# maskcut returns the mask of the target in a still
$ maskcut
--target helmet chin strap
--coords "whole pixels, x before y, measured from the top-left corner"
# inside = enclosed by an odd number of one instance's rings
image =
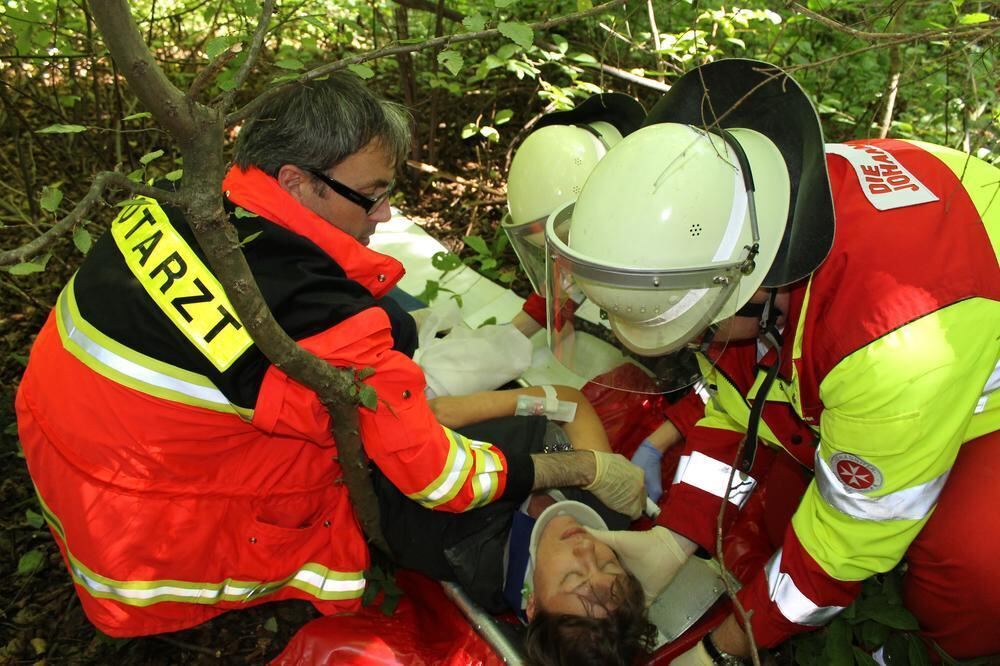
[[[775,305],[777,290],[771,288],[768,300],[762,305],[759,337],[765,344],[776,352],[775,362],[767,368],[765,377],[754,397],[754,403],[751,409],[748,422],[745,442],[739,467],[744,473],[748,473],[754,463],[758,442],[758,432],[764,405],[767,397],[779,371],[782,361],[782,350],[783,338],[776,325],[777,319],[782,313]]]

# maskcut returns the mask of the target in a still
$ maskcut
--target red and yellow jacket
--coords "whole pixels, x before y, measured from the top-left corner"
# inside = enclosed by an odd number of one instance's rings
[[[930,516],[962,443],[1000,429],[1000,340],[997,335],[1000,318],[1000,195],[1000,172],[984,162],[952,150],[913,142],[875,140],[828,146],[828,164],[838,225],[831,254],[810,278],[793,287],[780,372],[764,406],[760,434],[765,443],[783,449],[814,474],[777,553],[741,592],[758,644],[771,647],[797,632],[827,623],[854,599],[864,578],[894,568]],[[756,343],[731,344],[707,379],[713,394],[699,423],[691,430],[661,523],[714,551],[716,518],[727,490],[738,445],[773,351],[759,361]],[[763,474],[769,457],[763,456],[747,475],[737,472],[728,495],[730,524]]]
[[[180,630],[230,609],[282,598],[310,599],[324,614],[358,607],[369,555],[343,486],[328,415],[314,394],[268,363],[251,340],[178,213],[150,200],[125,208],[67,286],[36,341],[17,398],[19,430],[32,480],[89,619],[109,635],[126,636]],[[359,410],[361,436],[369,457],[402,492],[426,506],[457,512],[530,490],[531,463],[509,475],[507,458],[488,443],[469,440],[437,424],[425,400],[423,374],[410,358],[416,338],[412,319],[385,295],[404,273],[398,261],[371,251],[303,207],[261,171],[232,169],[223,184],[246,257],[268,305],[284,329],[304,347],[335,366],[375,369],[365,381],[377,391],[379,407]]]

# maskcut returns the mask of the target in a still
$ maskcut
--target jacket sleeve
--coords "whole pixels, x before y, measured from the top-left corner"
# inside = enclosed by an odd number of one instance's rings
[[[762,646],[773,646],[795,633],[828,623],[854,599],[864,578],[893,569],[931,515],[962,443],[983,427],[997,429],[997,416],[977,410],[999,351],[995,331],[999,305],[982,299],[968,299],[905,325],[845,358],[822,381],[819,392],[825,408],[820,421],[821,441],[815,460],[815,475],[791,521],[782,547],[740,594],[751,617],[755,637]],[[982,419],[992,419],[990,426],[979,424]]]
[[[684,448],[680,457],[667,502],[663,507],[658,523],[692,540],[710,552],[714,552],[719,511],[724,498],[729,503],[723,525],[724,531],[731,527],[757,483],[757,479],[769,458],[759,455],[748,475],[732,468],[738,448],[745,433],[743,427],[718,407],[716,401],[710,400],[704,405],[696,392],[691,391],[676,414],[689,422],[693,415],[702,415],[695,425],[683,429],[674,421],[685,436]]]
[[[335,366],[356,369],[371,368],[375,372],[363,381],[375,390],[379,401],[374,409],[359,407],[360,435],[368,456],[400,491],[426,507],[450,511],[465,511],[501,498],[522,499],[531,491],[534,471],[529,455],[506,456],[489,442],[472,440],[438,424],[425,399],[423,373],[410,358],[392,349],[391,331],[384,310],[370,308],[321,333],[300,341],[302,346]],[[291,380],[277,368],[271,367],[266,374],[254,414],[254,422],[259,428],[299,438],[315,445],[334,447],[328,414],[312,391]]]

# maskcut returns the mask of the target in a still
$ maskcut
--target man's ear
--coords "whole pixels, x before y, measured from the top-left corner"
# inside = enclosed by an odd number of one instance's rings
[[[308,187],[310,184],[308,175],[301,169],[295,165],[285,164],[280,167],[276,178],[281,188],[287,192],[301,204],[303,201],[304,188]]]
[[[536,613],[536,607],[534,594],[533,593],[528,596],[525,609],[525,613],[529,622],[533,620]]]

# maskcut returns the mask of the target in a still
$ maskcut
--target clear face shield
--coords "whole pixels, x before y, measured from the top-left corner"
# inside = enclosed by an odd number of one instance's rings
[[[657,269],[610,266],[576,252],[570,247],[569,236],[573,207],[572,203],[551,215],[546,224],[546,267],[549,347],[557,359],[576,374],[610,388],[645,393],[667,393],[693,385],[717,360],[727,345],[725,336],[716,336],[719,314],[728,302],[741,302],[741,278],[752,271],[757,250],[756,227],[753,245],[744,247],[737,258],[704,266],[672,269]],[[627,363],[642,370],[647,381],[635,381],[636,373],[615,370]]]
[[[535,292],[540,295],[545,295],[545,244],[544,237],[545,217],[525,224],[515,224],[510,213],[506,213],[501,221],[501,225],[513,248],[522,268],[526,273]]]

